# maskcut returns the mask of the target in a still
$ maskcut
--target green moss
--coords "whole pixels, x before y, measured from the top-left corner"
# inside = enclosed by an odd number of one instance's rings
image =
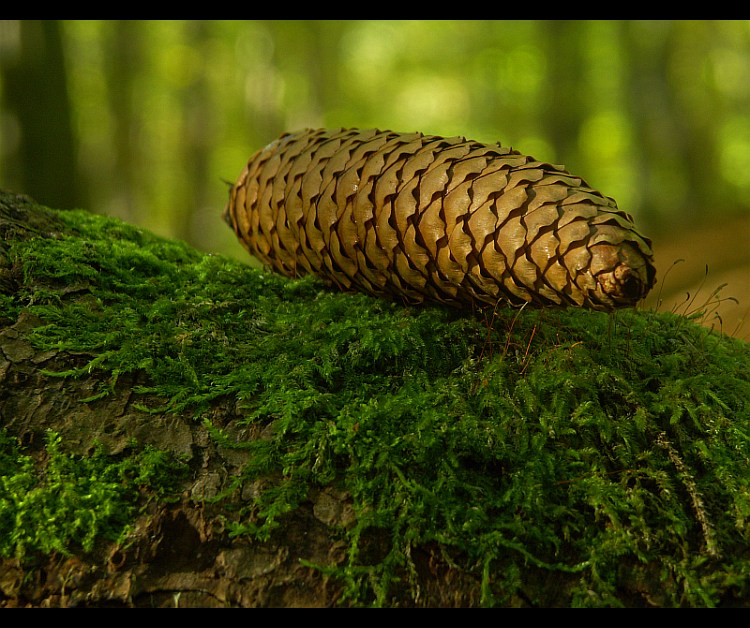
[[[187,467],[162,452],[149,447],[119,460],[108,456],[100,448],[91,456],[73,456],[62,451],[60,435],[48,433],[43,464],[37,464],[32,457],[23,453],[16,439],[0,430],[0,556],[25,559],[54,552],[65,554],[78,550],[90,552],[98,539],[123,542],[135,515],[144,504],[143,492],[146,488],[154,498],[168,500],[186,474]]]
[[[258,497],[225,514],[232,534],[268,538],[286,515],[308,499],[311,489],[334,484],[351,494],[357,522],[339,532],[348,549],[345,565],[315,567],[347,583],[346,604],[387,605],[419,598],[414,553],[421,547],[436,546],[446,560],[481,580],[484,606],[515,604],[532,582],[554,582],[534,589],[546,593],[529,603],[599,606],[629,605],[621,593],[625,583],[656,580],[660,605],[710,606],[748,598],[750,516],[750,346],[672,314],[630,310],[611,315],[581,310],[498,310],[492,319],[437,307],[410,308],[361,295],[329,291],[316,279],[287,280],[221,257],[205,255],[112,220],[77,212],[60,213],[72,233],[56,240],[40,239],[14,244],[13,255],[23,263],[25,283],[15,302],[46,321],[30,335],[37,348],[87,352],[93,357],[83,367],[55,375],[75,378],[97,369],[109,379],[96,396],[106,396],[123,373],[145,373],[135,393],[143,395],[143,410],[193,415],[220,444],[251,450],[251,461],[217,502],[238,495],[243,484],[265,476],[275,478]],[[240,442],[209,421],[208,404],[220,397],[238,401],[242,423],[259,427],[265,438]],[[165,401],[156,408],[146,404],[153,395]]]

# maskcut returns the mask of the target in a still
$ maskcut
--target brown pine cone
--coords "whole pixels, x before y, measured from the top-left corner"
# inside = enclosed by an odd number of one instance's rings
[[[500,299],[510,304],[569,305],[605,310],[636,305],[656,283],[650,241],[637,232],[630,216],[618,209],[615,201],[588,187],[586,183],[560,166],[540,162],[509,148],[456,138],[357,129],[307,130],[282,136],[252,156],[231,192],[224,216],[246,249],[277,272],[293,277],[313,273],[346,290],[354,289],[411,303],[432,300],[459,306],[495,306]]]

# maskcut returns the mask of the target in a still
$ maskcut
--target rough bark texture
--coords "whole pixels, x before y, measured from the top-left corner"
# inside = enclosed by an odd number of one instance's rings
[[[707,375],[695,394],[709,393],[688,417],[678,406],[665,408],[661,389],[688,406],[683,390],[666,369],[641,389],[640,367],[645,354],[633,344],[639,333],[585,335],[588,325],[608,323],[599,312],[582,312],[581,339],[566,341],[563,329],[508,314],[504,331],[491,344],[480,324],[472,359],[448,355],[467,338],[448,338],[424,362],[425,381],[416,372],[421,363],[408,348],[400,353],[379,340],[390,333],[432,333],[437,322],[450,334],[476,328],[439,314],[418,328],[422,314],[387,308],[382,328],[363,320],[347,344],[338,338],[326,355],[307,355],[298,366],[327,365],[333,375],[311,370],[317,388],[291,386],[289,436],[296,426],[332,430],[310,453],[285,459],[284,468],[217,499],[252,460],[249,449],[228,445],[274,439],[283,409],[267,401],[281,398],[261,389],[272,421],[247,422],[249,399],[223,393],[204,403],[201,423],[190,411],[155,411],[170,400],[155,393],[145,367],[114,375],[93,366],[100,349],[74,351],[55,345],[40,351],[31,337],[47,323],[31,310],[43,297],[75,306],[98,307],[94,285],[59,283],[52,270],[45,283],[34,283],[34,260],[18,258],[12,245],[32,239],[49,244],[76,233],[60,215],[18,195],[0,195],[0,296],[22,304],[17,317],[0,319],[0,427],[18,439],[41,467],[49,455],[43,444],[46,430],[56,431],[69,454],[88,456],[100,442],[112,456],[126,456],[136,441],[181,457],[190,469],[175,499],[164,501],[148,493],[125,543],[99,539],[91,549],[0,558],[0,606],[333,606],[337,605],[470,606],[499,604],[519,606],[614,605],[650,606],[746,604],[750,587],[747,572],[746,480],[726,472],[744,463],[747,419],[741,401],[747,377],[716,377],[711,355],[731,355],[732,363],[750,360],[746,346],[697,331],[691,323],[668,316],[639,318],[658,363],[667,354],[663,348],[690,345],[690,362]],[[596,391],[554,427],[551,410],[534,408],[531,378],[537,338],[552,349],[539,357],[540,370],[561,368],[601,340],[610,354],[620,335],[634,373],[601,376]],[[407,409],[392,422],[416,421],[388,442],[374,442],[355,459],[395,458],[401,503],[361,503],[340,486],[342,476],[357,486],[346,452],[324,450],[350,419],[353,444],[367,439],[377,425],[367,425],[368,411],[378,424],[401,399]],[[484,407],[506,394],[500,382],[516,378],[524,387],[525,400],[514,399],[519,422],[492,435],[501,414],[467,420],[467,443],[435,440],[462,418],[449,416],[434,436],[429,433],[452,397],[441,397],[430,409],[408,399],[437,378],[448,396],[457,378],[478,364],[474,384],[455,393],[465,412]],[[415,541],[402,539],[407,517],[421,517],[408,507],[427,497],[424,508],[439,506],[446,486],[426,484],[434,469],[452,464],[466,481],[455,516],[482,511],[490,493],[501,495],[484,520],[467,518],[467,531],[454,522]],[[327,458],[335,480],[322,473],[264,535],[233,534],[232,514],[253,501],[280,476],[293,477],[298,466],[305,481]],[[355,303],[371,316],[382,305],[340,294],[332,316],[292,334],[284,351],[298,348],[340,322]],[[183,321],[206,303],[200,299],[185,312],[162,311],[181,348],[209,330],[218,352],[224,340],[213,327],[182,328]],[[252,298],[270,300],[269,294],[246,295],[227,325],[249,331],[252,343],[273,335],[271,321],[249,317]],[[372,388],[383,374],[384,389],[366,388],[359,406],[325,414],[325,404],[354,393],[344,376],[364,367],[361,385]],[[361,515],[395,508],[405,519],[362,527],[355,550],[346,534]],[[512,506],[514,481],[533,464],[538,442],[548,450],[519,497],[525,506]],[[605,535],[630,525],[618,538],[626,547],[574,545],[584,532]],[[574,495],[602,495],[610,483],[624,501],[634,493],[651,501],[577,503]],[[572,404],[577,372],[575,367],[565,384],[543,390],[558,405]],[[430,445],[439,456],[418,470],[400,457]],[[590,563],[611,550],[608,575],[601,583]],[[550,515],[544,495],[538,510],[534,494],[548,489],[562,515]],[[377,565],[399,555],[387,580],[375,579]],[[216,319],[228,312],[220,294],[208,307]],[[358,598],[347,585],[355,580],[376,590]],[[495,518],[503,518],[511,527],[483,538]],[[293,306],[297,287],[273,286]],[[547,524],[560,535],[551,546],[541,537]],[[468,545],[444,542],[454,527]],[[654,405],[636,421],[635,409],[653,397]],[[206,375],[206,391],[220,384],[219,372]],[[378,350],[369,357],[362,337],[368,334]],[[715,445],[727,458],[716,463],[707,453]],[[316,286],[300,312],[321,299]],[[544,474],[557,463],[571,475]],[[406,394],[389,397],[403,377]],[[93,244],[87,235],[74,242],[82,250]],[[593,421],[598,395],[606,412]],[[629,464],[617,460],[624,450],[633,447]],[[200,389],[204,381],[195,373],[188,386]],[[266,357],[268,371],[284,354]],[[692,440],[710,443],[696,455]],[[92,253],[90,268],[105,267]],[[698,342],[707,343],[704,355],[694,352]],[[325,402],[311,410],[306,398]],[[301,377],[291,364],[288,380]],[[310,565],[340,568],[334,574]],[[143,237],[136,231],[128,236],[136,244]],[[148,283],[139,280],[132,298]],[[526,324],[524,336],[510,334]],[[207,424],[225,434],[217,439]],[[117,229],[105,237],[126,237]],[[382,481],[377,468],[372,482]]]
[[[113,393],[101,402],[83,403],[106,377],[95,372],[76,380],[49,377],[46,371],[62,371],[87,363],[93,355],[35,350],[25,336],[44,321],[23,312],[17,321],[0,320],[0,426],[16,436],[40,460],[44,459],[43,442],[47,429],[60,433],[67,452],[85,456],[102,442],[113,455],[125,451],[134,439],[187,458],[195,471],[178,503],[153,505],[136,522],[126,547],[101,541],[91,553],[53,554],[26,565],[14,558],[0,559],[0,606],[273,606],[329,606],[337,599],[340,587],[330,586],[320,574],[300,564],[300,559],[326,562],[342,559],[331,527],[339,523],[346,506],[344,495],[324,492],[294,514],[287,527],[263,545],[230,538],[227,531],[218,526],[209,506],[196,505],[194,499],[214,495],[227,477],[236,474],[244,459],[243,454],[227,450],[220,452],[190,416],[152,415],[133,408],[133,387],[139,385],[138,377],[127,376],[119,380]],[[57,238],[66,228],[55,215],[22,196],[3,194],[0,200],[0,294],[13,294],[23,282],[20,268],[6,253],[12,240],[34,238]],[[216,404],[213,413],[219,424],[230,424],[235,414],[233,404]]]
[[[92,552],[52,553],[25,564],[13,557],[0,559],[0,607],[118,606],[153,607],[335,607],[343,586],[302,563],[337,564],[345,560],[345,548],[340,539],[340,527],[350,524],[353,516],[348,494],[332,488],[317,489],[266,542],[232,538],[219,521],[227,503],[214,507],[199,500],[213,498],[228,481],[239,473],[248,456],[242,452],[218,446],[190,416],[149,414],[133,406],[133,390],[144,378],[130,375],[119,378],[113,392],[100,402],[80,403],[96,392],[107,376],[95,371],[77,379],[52,378],[48,373],[84,366],[95,354],[34,350],[26,336],[44,322],[24,311],[16,321],[0,320],[0,426],[17,437],[40,463],[45,459],[44,436],[49,429],[59,433],[68,453],[86,456],[101,442],[112,455],[125,452],[134,440],[186,458],[194,472],[177,504],[153,504],[138,518],[125,545],[100,541]],[[53,213],[24,196],[2,193],[0,200],[0,294],[14,294],[22,284],[21,261],[9,258],[8,247],[13,240],[59,237],[67,229]],[[420,606],[469,606],[478,602],[477,580],[452,570],[436,549],[427,547],[414,556],[424,572],[424,591]],[[211,421],[237,434],[235,401],[213,403]],[[378,554],[384,539],[372,537],[363,551]],[[141,395],[137,402],[150,405]],[[157,406],[164,400],[150,399]],[[250,499],[246,490],[240,498]]]

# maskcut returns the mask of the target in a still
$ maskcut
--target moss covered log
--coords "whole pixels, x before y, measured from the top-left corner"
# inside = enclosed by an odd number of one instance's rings
[[[82,211],[55,211],[16,195],[1,194],[0,210],[0,606],[147,606],[747,606],[750,600],[750,344],[703,328],[693,317],[629,309],[614,313],[529,307],[471,314],[435,305],[409,307],[369,296],[331,291],[313,277],[291,280],[170,241],[123,223]]]

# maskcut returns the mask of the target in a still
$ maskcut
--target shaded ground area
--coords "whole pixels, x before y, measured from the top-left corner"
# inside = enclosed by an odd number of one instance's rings
[[[673,311],[683,314],[698,311],[709,300],[712,304],[702,322],[706,325],[743,340],[750,341],[750,215],[724,220],[718,220],[712,225],[684,232],[665,234],[655,239],[654,246],[658,271],[658,285],[649,296],[644,307],[657,308],[661,311]],[[717,297],[712,298],[712,293],[720,288]]]

